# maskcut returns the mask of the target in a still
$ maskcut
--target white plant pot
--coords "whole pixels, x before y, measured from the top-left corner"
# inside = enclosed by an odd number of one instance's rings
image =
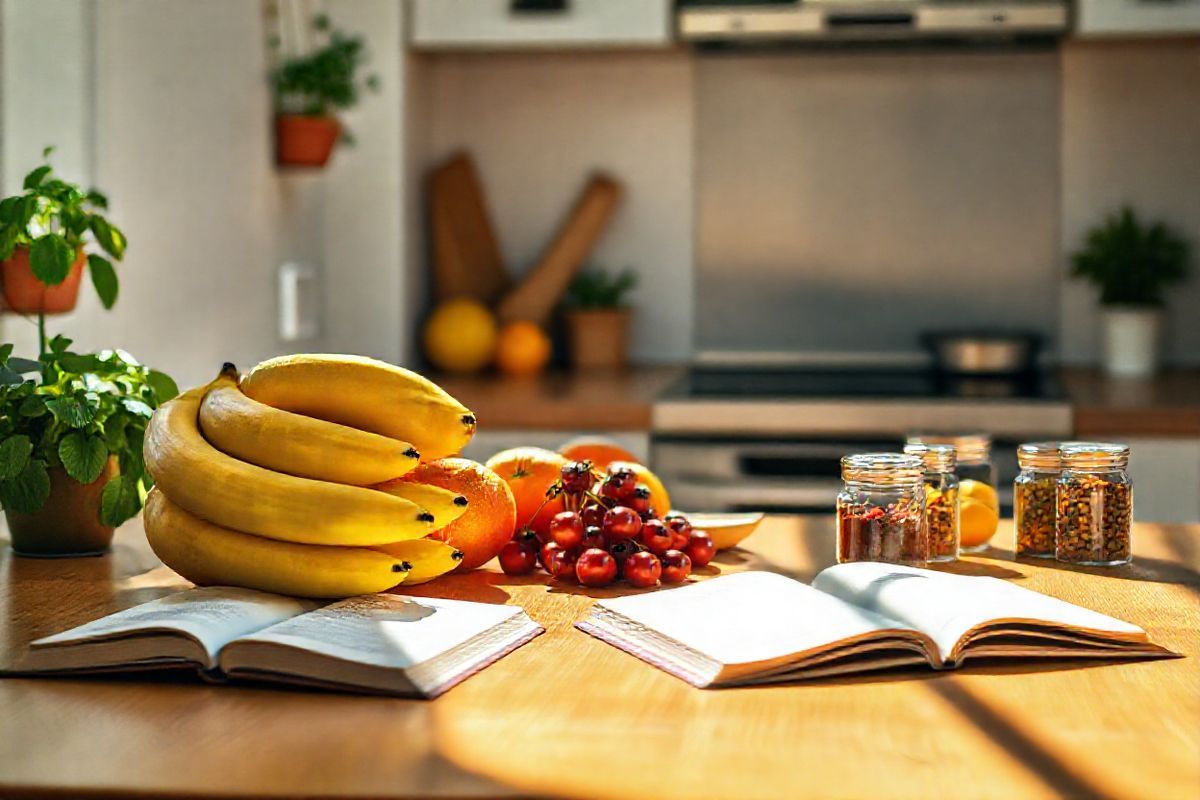
[[[1110,375],[1122,377],[1146,377],[1156,372],[1159,366],[1159,346],[1163,316],[1161,309],[1154,308],[1109,306],[1102,309],[1103,339],[1103,362],[1105,371]]]

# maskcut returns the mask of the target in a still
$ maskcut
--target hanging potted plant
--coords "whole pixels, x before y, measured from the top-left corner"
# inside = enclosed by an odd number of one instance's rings
[[[1083,247],[1072,256],[1072,275],[1090,280],[1099,290],[1102,313],[1103,364],[1106,371],[1115,376],[1138,377],[1154,374],[1159,364],[1159,350],[1166,289],[1186,279],[1190,266],[1188,244],[1162,223],[1143,224],[1130,207],[1125,207],[1088,232]]]
[[[107,350],[92,355],[70,352],[70,340],[58,335],[45,344],[37,361],[12,357],[12,344],[0,345],[0,505],[5,513],[13,550],[20,555],[50,557],[99,554],[109,548],[115,527],[137,514],[152,483],[142,459],[142,442],[147,422],[156,407],[177,394],[175,382],[165,374],[140,365],[127,352]]]
[[[632,312],[624,303],[624,297],[636,286],[636,275],[629,270],[613,276],[601,269],[581,273],[574,278],[568,289],[567,308],[564,315],[569,339],[571,363],[576,369],[617,369],[627,366],[629,329]]]
[[[94,243],[109,257],[120,261],[125,251],[126,237],[100,213],[108,208],[105,196],[94,190],[86,191],[55,176],[52,168],[47,162],[25,175],[22,193],[0,200],[0,263],[2,267],[3,293],[7,309],[21,314],[51,314],[69,312],[75,307],[85,262],[93,284],[104,306],[111,309],[117,295],[117,279],[111,260],[100,253],[84,254],[88,244]],[[53,148],[45,148],[42,156],[48,160]]]
[[[331,28],[328,16],[320,15],[313,19],[313,30],[326,40],[325,44],[306,54],[284,59],[271,73],[276,109],[275,129],[277,161],[280,165],[318,167],[325,166],[338,139],[350,143],[352,138],[339,121],[335,111],[352,107],[358,101],[360,86],[356,79],[356,72],[365,61],[363,37],[349,35]],[[362,85],[372,89],[377,88],[377,76],[367,76]]]

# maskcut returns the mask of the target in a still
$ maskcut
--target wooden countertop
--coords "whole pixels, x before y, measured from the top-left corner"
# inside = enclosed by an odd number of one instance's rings
[[[590,373],[554,372],[536,378],[516,379],[491,374],[474,376],[434,375],[434,379],[478,414],[482,430],[649,431],[652,405],[655,399],[684,373],[684,367],[639,367],[620,373]],[[1200,370],[1173,370],[1147,380],[1109,378],[1097,370],[1066,368],[1059,372],[1069,401],[1075,408],[1075,434],[1079,439],[1128,436],[1200,438]]]
[[[1195,798],[1200,779],[1200,526],[1137,525],[1134,566],[1113,569],[1068,569],[1046,562],[1015,561],[1006,549],[962,560],[954,571],[998,577],[1141,624],[1157,642],[1187,655],[1187,659],[1100,664],[1092,662],[980,663],[949,674],[917,670],[785,686],[700,691],[572,627],[592,602],[579,588],[546,584],[544,577],[510,578],[488,569],[422,586],[428,594],[521,604],[548,632],[432,702],[247,687],[217,687],[181,679],[0,679],[0,797],[466,797],[528,795],[611,798],[762,797]],[[120,531],[113,554],[98,558],[46,562],[0,555],[0,653],[12,659],[33,639],[169,593],[184,584],[150,555],[136,521]],[[806,580],[834,560],[831,519],[770,518],[742,549],[720,554],[714,573],[757,567],[782,571]],[[997,538],[1011,544],[1011,524]]]

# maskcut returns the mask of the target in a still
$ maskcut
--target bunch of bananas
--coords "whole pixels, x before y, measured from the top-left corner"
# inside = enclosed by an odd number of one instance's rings
[[[163,562],[193,583],[234,585],[306,597],[344,597],[429,580],[454,568],[463,555],[448,544],[423,537],[463,515],[468,499],[443,488],[412,482],[392,482],[385,493],[368,487],[407,474],[422,460],[457,454],[475,432],[475,418],[467,408],[429,380],[407,370],[368,358],[327,355],[296,355],[267,360],[240,380],[236,368],[228,363],[214,382],[188,391],[158,409],[149,423],[144,445],[145,462],[156,483],[145,503],[145,527],[150,546]]]

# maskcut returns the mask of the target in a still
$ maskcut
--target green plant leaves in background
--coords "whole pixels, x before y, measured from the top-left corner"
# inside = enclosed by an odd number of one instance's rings
[[[119,284],[113,265],[103,256],[91,254],[88,258],[89,271],[93,285],[102,303],[106,309],[111,309],[117,300]]]
[[[30,265],[35,277],[44,284],[51,286],[62,283],[69,274],[75,258],[75,252],[61,235],[50,233],[39,237],[33,241],[30,251]]]
[[[34,459],[28,461],[19,474],[9,479],[0,481],[0,501],[5,509],[23,513],[33,513],[43,506],[50,493],[50,481],[44,461]]]
[[[46,401],[45,405],[57,420],[72,428],[83,428],[92,422],[95,418],[95,409],[88,403],[78,398],[70,397],[58,397]]]
[[[21,473],[28,463],[33,448],[32,443],[28,436],[22,435],[14,435],[0,442],[0,481],[11,480]]]
[[[138,489],[137,481],[125,475],[111,479],[105,486],[101,496],[101,522],[105,525],[116,527],[137,514],[141,506],[141,499]]]
[[[89,220],[89,226],[97,241],[105,251],[118,260],[122,260],[126,245],[126,241],[122,232],[102,217],[93,215]]]
[[[158,403],[162,404],[175,397],[179,394],[179,389],[175,381],[168,375],[159,371],[151,369],[146,377],[146,381],[150,386],[154,392]]]
[[[99,477],[107,461],[109,453],[103,438],[97,435],[90,435],[79,431],[66,435],[59,444],[58,454],[64,468],[70,477],[82,484],[90,484]]]
[[[36,168],[26,175],[23,182],[23,188],[26,190],[34,189],[41,185],[46,176],[52,171],[51,165],[43,165]]]

